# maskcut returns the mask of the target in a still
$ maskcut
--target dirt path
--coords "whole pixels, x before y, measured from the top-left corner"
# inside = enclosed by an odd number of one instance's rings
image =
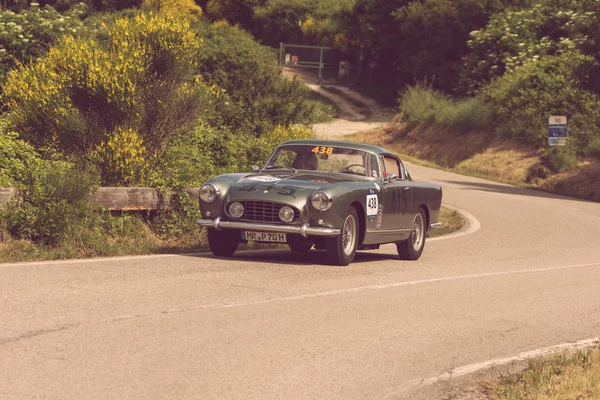
[[[392,108],[384,108],[374,100],[365,96],[345,86],[338,85],[333,81],[317,82],[317,78],[314,72],[295,68],[284,68],[284,75],[290,77],[294,76],[301,80],[312,90],[336,104],[338,118],[326,123],[313,124],[313,129],[318,139],[343,140],[347,136],[381,127],[389,123],[397,111]]]

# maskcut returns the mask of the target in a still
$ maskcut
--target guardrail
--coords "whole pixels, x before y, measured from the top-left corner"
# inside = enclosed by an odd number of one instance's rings
[[[104,208],[108,210],[119,211],[145,210],[149,211],[169,208],[170,204],[170,195],[155,188],[141,187],[100,187],[96,192],[93,201],[94,205],[99,208]],[[0,209],[6,209],[11,199],[18,195],[18,188],[0,188]],[[184,189],[193,199],[198,199],[199,193],[199,188]]]

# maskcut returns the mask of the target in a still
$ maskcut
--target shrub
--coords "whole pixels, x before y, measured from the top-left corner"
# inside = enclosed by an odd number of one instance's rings
[[[225,125],[230,129],[236,131],[252,132],[257,137],[272,130],[275,126],[310,122],[313,108],[307,101],[308,90],[297,80],[290,81],[282,77],[276,62],[276,55],[271,49],[260,45],[247,33],[227,24],[220,23],[212,25],[200,25],[198,29],[201,36],[205,39],[203,47],[197,58],[200,73],[205,80],[215,85],[222,90],[220,100],[215,103],[216,110],[204,117],[211,126]]]
[[[48,6],[41,7],[33,3],[30,7],[17,14],[8,10],[0,10],[0,83],[5,81],[8,72],[20,64],[26,64],[46,54],[48,48],[57,42],[60,38],[66,34],[83,36],[87,35],[87,30],[80,19],[85,13],[85,7],[80,5],[63,14]]]
[[[577,166],[577,159],[575,152],[571,146],[564,147],[554,147],[549,149],[542,155],[541,160],[542,164],[546,166],[553,173],[559,173],[567,171]]]
[[[548,118],[552,115],[565,115],[569,118],[568,125],[569,141],[577,155],[584,155],[592,138],[600,136],[600,96],[581,87],[580,71],[586,69],[588,64],[593,63],[593,59],[578,52],[572,52],[556,56],[551,56],[524,65],[496,80],[481,91],[481,95],[486,104],[494,111],[494,118],[497,122],[501,133],[521,139],[527,142],[541,145],[547,141]]]
[[[213,96],[207,86],[194,75],[197,70],[195,59],[201,43],[186,21],[170,17],[141,14],[132,19],[121,19],[104,29],[102,40],[79,39],[69,36],[63,39],[57,47],[51,49],[47,57],[10,73],[4,89],[9,112],[8,116],[11,126],[36,147],[52,147],[61,149],[65,154],[82,160],[111,143],[120,140],[124,130],[131,129],[137,136],[138,147],[150,164],[162,153],[170,139],[186,132],[191,123],[195,121]],[[121,169],[118,175],[112,167],[123,160],[114,160],[98,165],[103,177],[121,175],[122,181],[129,183],[143,183],[135,169],[127,175],[122,174],[128,170]],[[101,156],[117,153],[106,151]]]
[[[26,186],[20,191],[18,199],[11,204],[8,210],[4,212],[3,218],[11,235],[17,238],[38,241],[44,244],[55,245],[61,240],[74,235],[76,231],[88,226],[87,222],[92,216],[92,205],[91,201],[92,189],[96,182],[94,178],[74,168],[64,165],[60,169],[55,165],[40,163],[35,167],[31,169],[26,180]]]
[[[430,124],[434,123],[442,126],[454,128],[459,131],[465,132],[477,129],[488,129],[491,123],[492,111],[477,97],[460,100],[456,100],[422,83],[406,89],[402,93],[399,100],[401,113],[399,118],[407,122],[411,128],[419,124]]]
[[[177,17],[183,17],[191,20],[196,21],[202,16],[202,9],[192,0],[144,0],[141,6],[141,10],[168,14]]]
[[[25,178],[29,169],[33,167],[35,163],[40,157],[33,147],[24,141],[19,139],[17,134],[12,132],[5,132],[4,129],[0,129],[0,187],[11,187],[18,186]]]

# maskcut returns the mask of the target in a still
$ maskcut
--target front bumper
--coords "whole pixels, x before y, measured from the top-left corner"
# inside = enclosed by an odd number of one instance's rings
[[[339,229],[322,227],[311,227],[307,222],[300,226],[286,225],[273,225],[249,222],[233,221],[222,221],[220,217],[215,219],[201,219],[197,221],[199,225],[219,230],[222,229],[236,229],[254,231],[272,232],[281,233],[299,234],[304,237],[313,236],[335,237],[341,235],[341,230]]]

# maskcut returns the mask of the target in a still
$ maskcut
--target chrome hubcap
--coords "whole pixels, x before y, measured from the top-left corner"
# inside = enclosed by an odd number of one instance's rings
[[[342,234],[342,247],[344,252],[347,256],[353,253],[355,245],[356,239],[356,221],[353,215],[348,215],[344,223]]]
[[[419,251],[423,245],[425,232],[424,225],[424,219],[422,213],[417,213],[414,218],[411,236],[413,248],[415,251]]]

